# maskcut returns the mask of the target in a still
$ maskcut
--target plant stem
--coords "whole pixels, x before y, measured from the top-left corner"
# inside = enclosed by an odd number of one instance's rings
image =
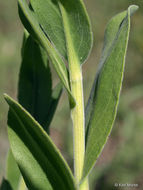
[[[67,10],[65,10],[65,8],[62,3],[61,4],[59,0],[59,5],[63,20],[64,32],[65,32],[66,42],[68,57],[69,68],[70,80],[70,85],[72,94],[75,99],[76,103],[76,104],[75,108],[71,107],[71,115],[73,123],[73,127],[74,145],[74,168],[75,178],[78,189],[79,190],[88,190],[88,180],[84,180],[83,184],[79,184],[82,177],[83,167],[84,163],[85,145],[85,131],[84,110],[84,100],[83,93],[82,74],[81,65],[79,59],[77,52],[76,53],[72,35],[67,14]]]
[[[71,115],[73,122],[73,126],[74,144],[74,163],[75,177],[78,183],[80,181],[82,173],[84,158],[84,154],[85,150],[84,145],[85,144],[84,137],[84,110],[83,101],[82,84],[82,77],[80,69],[78,67],[78,72],[76,69],[75,75],[77,75],[77,77],[72,78],[71,83],[71,87],[72,93],[76,101],[76,105],[71,111]]]
[[[73,123],[73,127],[74,145],[74,170],[76,182],[78,186],[82,176],[83,167],[84,163],[85,145],[85,131],[84,112],[84,101],[83,92],[82,75],[82,71],[79,63],[75,63],[73,64],[69,64],[70,76],[70,78],[71,90],[76,102],[76,106],[75,107],[71,109],[71,115]],[[78,188],[81,190],[88,190],[88,182],[87,180]]]

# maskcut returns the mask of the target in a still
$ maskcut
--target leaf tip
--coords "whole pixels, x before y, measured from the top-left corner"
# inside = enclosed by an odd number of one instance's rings
[[[8,94],[4,93],[3,96],[4,94],[4,98],[8,104],[9,105],[11,104],[9,103],[13,100],[12,99]]]
[[[128,9],[129,12],[131,16],[139,9],[139,6],[137,5],[130,5]]]
[[[5,100],[7,101],[8,97],[9,98],[8,94],[4,93],[3,95]]]

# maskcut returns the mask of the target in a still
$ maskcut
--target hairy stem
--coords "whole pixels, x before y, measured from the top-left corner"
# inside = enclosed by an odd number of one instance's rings
[[[70,78],[71,90],[74,97],[76,101],[76,105],[75,107],[71,109],[71,115],[73,123],[73,127],[74,145],[74,169],[75,177],[77,185],[79,185],[80,180],[81,180],[83,168],[84,161],[85,147],[85,134],[84,109],[84,103],[83,90],[82,77],[82,73],[81,68],[79,63],[75,64],[70,65]],[[88,181],[86,181],[78,188],[81,190],[88,190]]]
[[[71,111],[71,115],[73,122],[73,126],[74,144],[74,165],[75,175],[77,182],[79,182],[81,178],[83,166],[84,158],[85,147],[84,146],[85,143],[84,138],[84,111],[83,100],[82,83],[82,76],[79,68],[78,75],[79,75],[76,79],[72,79],[71,81],[71,85],[72,93],[76,101],[76,105]],[[77,75],[77,70],[76,73]]]
[[[85,134],[84,109],[83,87],[82,80],[82,72],[80,63],[79,58],[75,49],[73,41],[67,14],[67,10],[65,10],[65,8],[62,3],[61,4],[59,0],[59,5],[61,12],[63,20],[64,32],[65,32],[66,42],[68,57],[69,68],[70,80],[70,85],[72,94],[76,102],[76,106],[73,108],[71,108],[71,115],[73,123],[73,127],[74,145],[74,170],[76,183],[79,190],[88,190],[88,181],[84,181],[82,185],[79,184],[82,177],[83,167],[84,163],[85,145]]]

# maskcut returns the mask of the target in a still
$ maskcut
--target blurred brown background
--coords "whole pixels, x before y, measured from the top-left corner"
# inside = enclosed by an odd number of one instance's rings
[[[114,183],[136,183],[139,185],[136,189],[143,190],[143,152],[142,148],[143,144],[143,1],[139,0],[122,0],[118,1],[112,0],[84,0],[91,19],[94,36],[94,46],[90,57],[86,64],[83,66],[85,101],[86,102],[94,79],[102,48],[105,27],[110,18],[116,14],[126,9],[130,4],[137,4],[140,8],[137,13],[133,16],[132,21],[129,45],[126,63],[125,74],[119,108],[117,118],[112,133],[106,146],[93,171],[90,176],[91,185],[90,189],[103,190],[121,189],[118,187],[114,187]],[[5,92],[16,99],[18,75],[21,60],[20,55],[20,51],[22,39],[23,29],[18,16],[17,9],[17,0],[0,0],[0,183],[4,173],[6,156],[8,148],[8,142],[6,130],[6,124],[8,108],[3,98],[3,93]],[[64,93],[62,97],[54,118],[55,118],[51,125],[52,130],[51,131],[52,137],[63,153],[63,154],[68,161],[72,166],[72,132],[70,116],[68,105],[68,100],[65,102],[66,94]],[[53,72],[53,78],[57,78],[55,72]],[[133,188],[121,188],[124,189],[135,189]]]

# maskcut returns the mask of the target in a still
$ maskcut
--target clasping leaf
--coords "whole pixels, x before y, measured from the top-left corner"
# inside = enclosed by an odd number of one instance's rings
[[[82,1],[80,0],[39,0],[30,0],[31,5],[34,11],[37,16],[38,20],[44,31],[55,46],[55,47],[63,57],[68,61],[67,57],[69,57],[69,52],[72,51],[72,56],[76,56],[76,58],[79,62],[81,65],[86,60],[92,46],[92,33],[89,19],[86,10]]]

